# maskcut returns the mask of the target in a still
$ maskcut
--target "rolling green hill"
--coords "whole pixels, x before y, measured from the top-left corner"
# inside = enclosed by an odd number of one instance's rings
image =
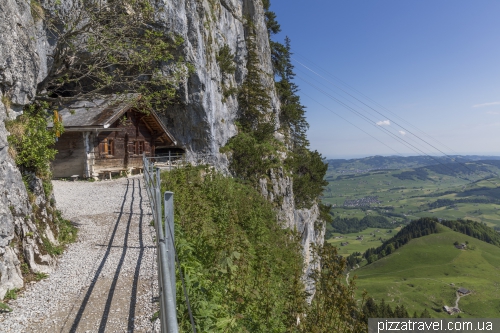
[[[420,312],[427,308],[433,317],[450,317],[447,313],[442,310],[444,305],[455,306],[456,291],[460,286],[471,290],[473,294],[460,298],[459,307],[463,312],[460,316],[465,317],[493,318],[500,316],[500,248],[460,233],[455,232],[445,226],[439,225],[439,233],[426,236],[412,240],[392,254],[373,263],[351,272],[351,276],[358,276],[357,284],[359,295],[364,289],[379,302],[383,298],[393,307],[399,304],[404,304],[410,313],[414,311]],[[468,250],[459,250],[452,244],[457,241],[461,243],[469,242]]]
[[[361,219],[367,216],[384,216],[396,223],[404,223],[423,217],[433,217],[452,220],[461,219],[467,219],[479,222],[483,222],[492,227],[500,228],[500,179],[495,175],[500,174],[500,162],[492,161],[467,162],[468,169],[475,171],[468,174],[461,173],[453,168],[443,170],[435,166],[413,169],[373,171],[361,174],[339,175],[334,178],[328,178],[335,174],[330,168],[327,174],[328,185],[322,200],[333,205],[332,212],[334,217],[347,218],[355,217]]]
[[[455,155],[453,156],[432,157],[428,156],[411,156],[407,157],[393,156],[373,156],[364,158],[352,159],[331,159],[327,161],[329,165],[329,169],[336,174],[349,174],[362,173],[368,170],[393,169],[400,169],[417,168],[427,166],[439,165],[440,163],[445,164],[458,162],[463,163],[478,161],[483,160],[496,161],[500,160],[500,156],[478,156],[474,155],[468,156],[463,156]]]

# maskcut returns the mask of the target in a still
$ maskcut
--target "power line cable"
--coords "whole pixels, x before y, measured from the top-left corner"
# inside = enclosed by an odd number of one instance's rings
[[[314,66],[318,68],[324,73],[332,78],[336,80],[348,88],[352,90],[373,103],[379,107],[385,110],[411,127],[412,127],[422,134],[435,141],[447,149],[451,151],[457,155],[461,155],[455,151],[439,141],[428,134],[414,125],[410,123],[403,118],[399,116],[394,112],[385,107],[361,92],[336,76],[310,60],[304,56],[295,52],[294,54],[302,58],[306,61],[310,63]],[[296,61],[300,63],[297,59],[293,59]]]
[[[324,94],[353,113],[357,115],[363,119],[370,124],[374,126],[378,129],[393,137],[408,148],[412,150],[416,153],[418,153],[432,157],[426,153],[393,133],[389,131],[382,126],[378,126],[374,121],[365,115],[343,102],[338,99],[327,92],[318,87],[312,83],[306,80],[302,76],[297,76],[301,81],[305,82],[320,92]]]
[[[447,157],[453,162],[458,164],[469,171],[469,172],[473,173],[475,172],[465,164],[458,161],[430,143],[420,137],[401,125],[380,112],[351,94],[340,87],[334,83],[325,78],[296,59],[291,58],[316,75],[324,79],[328,82],[336,87],[356,100],[369,108],[378,114],[392,122],[421,141],[438,151]],[[436,161],[439,161],[432,157],[405,140],[398,137],[386,130],[386,132],[395,137],[399,141],[404,141],[408,145],[412,146],[423,154],[428,156],[432,158]],[[338,101],[336,102],[342,103],[334,97],[328,94],[332,98]],[[301,78],[306,82],[312,85],[311,83]],[[498,186],[490,181],[489,182],[496,186]],[[359,114],[359,111],[353,111]],[[467,181],[472,181],[466,178],[465,178]],[[438,162],[444,166],[445,164]],[[351,108],[346,105],[343,106]],[[363,117],[368,119],[368,117]],[[453,169],[447,167],[451,170]],[[326,94],[328,93],[322,92]]]
[[[380,130],[384,131],[391,136],[395,138],[403,144],[418,154],[419,153],[428,157],[435,161],[439,164],[453,172],[456,172],[454,170],[434,157],[426,153],[405,140],[399,137],[381,126],[376,125],[372,120],[343,102],[318,87],[300,76],[296,76],[301,80],[307,83],[317,90],[329,97],[333,100],[339,104],[343,106]],[[454,177],[465,180],[470,183],[474,181],[464,177],[457,176]],[[488,181],[496,186],[497,185],[486,179],[484,179]],[[474,171],[467,168],[472,172]]]
[[[337,116],[350,124],[359,130],[363,132],[371,137],[375,140],[382,144],[393,151],[397,154],[403,157],[403,154],[400,153],[391,147],[374,136],[353,123],[334,111],[307,94],[303,93],[300,94],[309,98],[316,103]]]
[[[375,126],[376,125],[378,129],[384,131],[390,135],[394,137],[409,148],[414,150],[408,146],[409,145],[415,148],[417,148],[413,145],[412,145],[405,140],[393,133],[383,126],[378,126],[376,119],[369,118],[370,113],[367,111],[368,115],[364,114],[353,108],[344,103],[346,107],[352,112],[356,113],[359,117],[364,118],[364,120]],[[329,94],[331,93],[320,89],[316,86],[315,86],[310,82],[305,80],[302,75],[298,75],[299,79],[303,80],[309,84],[314,86],[315,88],[320,90],[323,93],[331,98],[338,99]],[[321,85],[322,87],[327,89],[324,84],[319,82],[307,74],[305,75]],[[356,108],[363,109],[360,107],[351,101],[348,100],[348,103],[352,103]],[[344,99],[346,98],[335,92],[332,92]],[[416,145],[420,145],[420,143],[415,143]],[[414,152],[418,154],[418,153],[415,149]],[[419,149],[420,153],[423,151]],[[425,148],[420,147],[424,150]],[[299,69],[300,73],[302,71]]]
[[[441,150],[430,143],[421,138],[398,123],[388,117],[374,108],[364,102],[358,98],[337,85],[318,73],[300,62],[296,59],[292,58],[294,60],[311,72],[325,80],[329,83],[336,87],[348,95],[364,105],[381,116],[388,119],[389,120],[401,128],[406,131],[433,148],[443,154],[449,157],[446,153]]]

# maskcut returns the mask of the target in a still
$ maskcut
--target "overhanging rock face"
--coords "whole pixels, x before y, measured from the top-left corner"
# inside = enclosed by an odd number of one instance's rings
[[[228,88],[241,86],[247,74],[246,65],[247,50],[244,23],[249,16],[255,25],[256,32],[255,41],[263,74],[261,79],[271,95],[274,118],[278,123],[279,101],[275,92],[269,42],[261,0],[159,0],[154,2],[158,27],[166,32],[172,32],[183,37],[185,41],[180,54],[196,69],[180,88],[180,99],[176,105],[169,106],[160,117],[177,141],[182,143],[188,152],[205,153],[212,155],[217,168],[227,172],[227,158],[218,151],[232,137],[237,134],[235,120],[238,114],[238,102],[235,94],[228,94]],[[2,0],[0,5],[0,88],[3,96],[8,96],[11,103],[9,113],[11,117],[34,97],[37,83],[43,80],[52,64],[49,56],[57,40],[48,38],[41,21],[32,19],[28,1]],[[8,178],[9,191],[0,192],[0,262],[12,273],[3,273],[0,282],[0,298],[6,282],[19,285],[20,273],[11,253],[15,247],[7,248],[16,235],[22,236],[28,224],[13,216],[8,207],[14,205],[19,216],[30,213],[31,209],[21,176],[7,152],[6,133],[2,120],[8,116],[5,106],[0,103],[0,182]],[[262,193],[271,200],[279,198],[278,212],[285,226],[296,229],[302,233],[307,274],[313,268],[308,249],[310,243],[323,243],[323,230],[313,228],[320,212],[315,205],[310,210],[295,210],[291,178],[281,170],[274,170],[262,184]],[[219,50],[226,45],[230,47],[237,68],[234,74],[223,73],[216,59]],[[62,15],[76,11],[72,0],[61,0],[57,8]],[[54,0],[40,0],[47,17],[55,11]],[[35,245],[24,242],[26,247]],[[312,288],[309,280],[307,288]],[[46,262],[44,267],[51,267]]]
[[[275,89],[268,33],[264,18],[264,11],[260,0],[225,0],[217,1],[201,0],[164,0],[156,3],[156,16],[159,24],[166,31],[175,33],[183,37],[185,42],[182,52],[185,59],[194,65],[196,70],[181,88],[182,104],[169,107],[163,118],[175,138],[184,143],[186,148],[193,151],[214,154],[219,168],[224,170],[227,166],[227,159],[218,151],[237,131],[234,121],[238,114],[238,103],[235,95],[223,96],[228,87],[240,87],[247,74],[246,68],[247,46],[245,40],[245,30],[244,23],[247,17],[251,18],[255,26],[256,33],[255,40],[263,74],[261,80],[270,93],[275,122],[279,123],[278,116],[280,105]],[[271,201],[279,202],[278,213],[285,226],[299,231],[303,236],[305,267],[305,277],[313,268],[309,243],[322,244],[324,237],[324,227],[315,228],[315,223],[319,217],[319,211],[316,205],[309,209],[295,210],[292,181],[282,170],[273,170],[267,179],[260,181],[261,192]],[[225,45],[229,46],[237,68],[234,74],[223,74],[216,59],[219,51]],[[309,291],[313,292],[312,282],[306,278],[306,284]]]

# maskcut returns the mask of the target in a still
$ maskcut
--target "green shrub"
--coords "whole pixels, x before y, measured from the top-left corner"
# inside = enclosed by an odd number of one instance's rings
[[[320,333],[327,332],[350,333],[357,333],[366,332],[366,319],[363,314],[362,310],[366,296],[365,292],[362,300],[359,305],[354,295],[356,288],[354,278],[346,285],[344,272],[346,268],[346,259],[338,255],[337,248],[327,243],[324,247],[316,249],[318,255],[321,260],[321,270],[315,270],[312,276],[315,282],[316,288],[316,292],[312,303],[308,311],[300,328],[302,333]]]
[[[253,187],[245,185],[207,169],[187,167],[162,174],[162,188],[175,192],[175,230],[176,250],[179,256],[198,330],[202,332],[290,332],[295,329],[297,316],[305,310],[305,293],[301,278],[303,267],[299,235],[281,226],[271,205]],[[179,275],[177,276],[177,293],[178,319],[183,333],[191,330]]]
[[[23,263],[22,262],[21,267],[22,274],[26,275],[30,273],[31,272],[29,267],[27,263]]]
[[[219,151],[223,153],[228,152],[232,152],[231,158],[230,169],[237,178],[248,181],[252,184],[257,184],[259,179],[265,177],[270,169],[274,167],[278,167],[282,165],[278,157],[277,147],[278,143],[275,141],[260,141],[251,134],[245,132],[241,132],[236,136],[231,138],[226,146]]]
[[[33,171],[43,178],[50,179],[50,173],[49,164],[54,158],[57,151],[52,148],[56,140],[56,133],[62,133],[63,129],[61,124],[56,125],[52,130],[47,129],[47,117],[49,116],[47,112],[48,103],[34,103],[25,107],[24,113],[15,120],[6,121],[6,128],[10,133],[8,141],[14,151],[14,158],[17,165],[21,167],[23,171]]]

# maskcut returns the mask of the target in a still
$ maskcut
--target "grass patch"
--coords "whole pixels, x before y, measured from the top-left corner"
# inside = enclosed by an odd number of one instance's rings
[[[150,320],[152,322],[156,321],[159,317],[160,314],[159,311],[156,311],[153,315]]]
[[[60,211],[56,210],[53,216],[54,222],[57,228],[57,232],[55,235],[60,245],[55,245],[49,241],[46,237],[41,237],[43,243],[43,247],[48,254],[53,255],[61,255],[68,244],[75,242],[77,238],[78,233],[78,229],[72,225],[70,221],[63,218]]]
[[[58,240],[62,246],[76,241],[78,233],[78,229],[72,225],[70,221],[63,218],[60,211],[56,209],[55,214],[55,218],[57,225],[59,229],[58,236]]]
[[[45,250],[48,254],[53,256],[57,255],[61,255],[64,251],[64,246],[61,245],[57,245],[57,246],[51,243],[47,238],[41,236],[43,244]]]
[[[48,278],[49,275],[45,273],[36,273],[35,275],[35,279],[36,281],[40,281],[40,280]]]
[[[11,312],[13,311],[7,304],[0,302],[0,313],[3,312]]]
[[[45,19],[45,10],[37,0],[31,0],[30,3],[31,13],[34,20],[36,21]]]
[[[18,287],[7,291],[4,297],[5,302],[6,301],[13,300],[17,299],[17,294],[19,291]]]

